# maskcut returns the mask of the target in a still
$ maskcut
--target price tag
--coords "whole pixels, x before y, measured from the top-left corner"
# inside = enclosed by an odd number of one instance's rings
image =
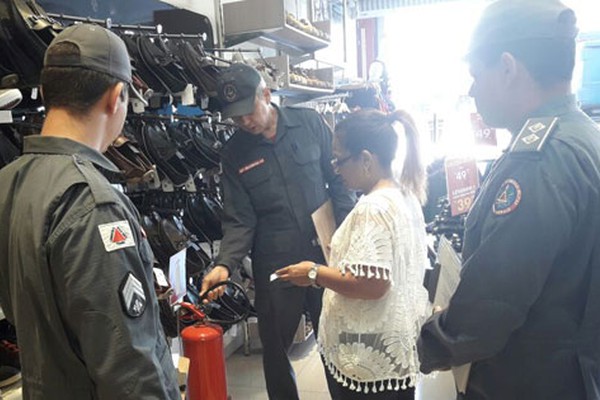
[[[157,268],[153,268],[154,276],[158,285],[162,287],[168,288],[169,287],[169,283],[166,278],[163,271],[161,269]]]
[[[451,212],[452,216],[460,215],[466,213],[470,210],[472,204],[477,190],[479,186],[479,175],[475,159],[447,159],[445,163],[447,191],[449,200],[451,207]]]
[[[144,103],[137,99],[131,98],[130,99],[130,103],[132,107],[132,110],[134,114],[140,114],[144,112],[145,111],[145,107]]]
[[[9,110],[0,110],[0,124],[11,124],[13,123],[13,119],[12,112]]]
[[[477,145],[497,146],[497,141],[496,130],[488,126],[483,120],[481,116],[477,113],[471,113],[471,125],[474,133],[475,143]]]
[[[188,83],[185,89],[180,93],[181,97],[181,104],[185,106],[188,106],[195,105],[195,102],[194,89],[193,85]]]

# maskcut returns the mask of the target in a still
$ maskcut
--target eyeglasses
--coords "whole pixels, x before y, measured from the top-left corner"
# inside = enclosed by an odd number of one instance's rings
[[[338,169],[341,167],[349,160],[354,156],[352,155],[348,155],[348,156],[341,158],[343,159],[334,158],[331,160],[331,164],[334,169]]]

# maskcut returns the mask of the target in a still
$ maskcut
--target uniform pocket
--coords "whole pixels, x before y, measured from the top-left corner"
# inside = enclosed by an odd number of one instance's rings
[[[277,202],[281,187],[275,185],[272,181],[273,172],[270,165],[266,162],[245,172],[240,175],[240,179],[249,196],[255,212],[259,214],[266,212]],[[235,202],[236,198],[231,200]]]
[[[260,165],[245,172],[240,175],[240,178],[244,185],[249,189],[253,188],[269,180],[272,174],[272,171],[270,167],[266,162]]]
[[[293,152],[293,157],[295,162],[302,165],[317,161],[318,161],[321,155],[321,151],[318,145],[314,144],[310,144],[303,147],[298,147],[297,150]]]

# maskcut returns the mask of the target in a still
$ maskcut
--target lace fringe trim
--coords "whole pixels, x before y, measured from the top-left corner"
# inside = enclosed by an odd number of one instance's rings
[[[365,265],[348,265],[342,264],[339,268],[343,276],[348,271],[356,277],[366,277],[369,279],[373,278],[378,279],[382,279],[388,281],[390,280],[390,270],[387,268]]]
[[[407,376],[403,378],[389,379],[385,379],[372,382],[361,382],[348,377],[341,372],[332,362],[325,360],[327,368],[336,381],[349,389],[361,393],[375,393],[387,391],[397,391],[400,389],[405,390],[410,387],[415,387],[417,375],[411,376]],[[323,354],[322,350],[320,347],[321,354]],[[387,384],[383,383],[387,380]]]

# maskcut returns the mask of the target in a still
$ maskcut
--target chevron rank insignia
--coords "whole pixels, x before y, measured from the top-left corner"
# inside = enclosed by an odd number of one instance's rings
[[[510,148],[510,152],[537,152],[541,151],[548,137],[555,127],[558,120],[558,117],[547,117],[545,118],[534,118],[528,119]]]
[[[119,292],[120,298],[124,312],[131,318],[135,318],[139,317],[144,313],[146,306],[146,298],[142,284],[130,271],[124,278],[119,288]]]

